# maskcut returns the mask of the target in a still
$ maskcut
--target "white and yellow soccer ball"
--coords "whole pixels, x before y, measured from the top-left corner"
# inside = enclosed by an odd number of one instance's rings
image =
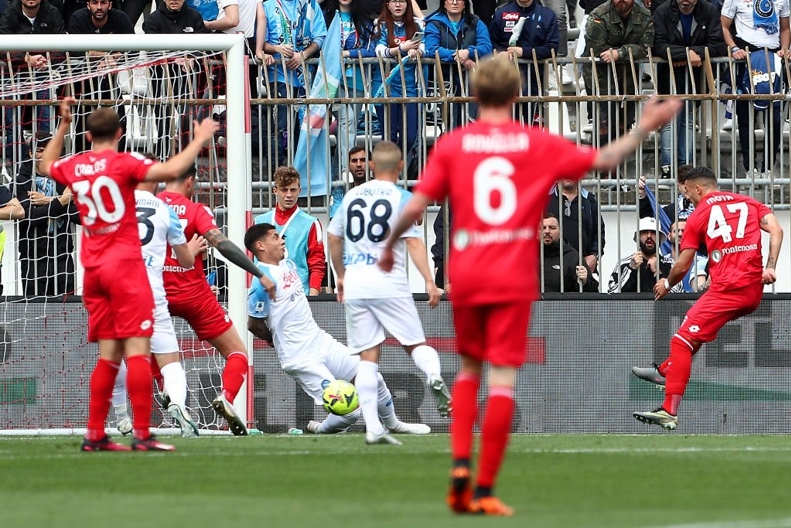
[[[323,393],[323,406],[326,411],[333,414],[341,416],[347,415],[357,409],[359,405],[359,401],[357,391],[355,386],[347,381],[339,380],[335,380],[326,386]]]

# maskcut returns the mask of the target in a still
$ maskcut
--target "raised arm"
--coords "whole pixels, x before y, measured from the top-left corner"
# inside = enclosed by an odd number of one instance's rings
[[[681,108],[682,104],[681,100],[677,98],[666,99],[661,101],[653,98],[645,103],[637,126],[629,133],[608,144],[599,151],[593,165],[594,170],[607,171],[612,171],[622,162],[625,157],[637,149],[640,144],[655,130],[672,120]]]
[[[61,101],[60,110],[60,122],[56,131],[42,153],[42,159],[39,168],[41,175],[49,177],[52,165],[59,159],[63,148],[64,139],[69,130],[70,125],[72,121],[72,116],[70,108],[71,104],[76,104],[76,99],[72,97],[66,97]]]
[[[207,118],[199,123],[195,120],[194,125],[194,133],[193,140],[178,154],[172,157],[165,162],[153,165],[149,168],[144,181],[155,181],[164,182],[173,180],[179,177],[187,171],[194,163],[204,145],[210,140],[219,129],[219,124],[211,118]],[[49,148],[52,142],[46,146]]]

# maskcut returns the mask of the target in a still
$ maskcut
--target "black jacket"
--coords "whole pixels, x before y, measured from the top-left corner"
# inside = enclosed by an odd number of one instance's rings
[[[20,0],[15,0],[0,16],[0,34],[56,34],[65,33],[65,26],[60,13],[58,9],[50,4],[47,0],[42,0],[40,5],[39,12],[33,25],[30,21],[23,13]]]
[[[576,274],[576,268],[580,260],[578,252],[569,244],[561,241],[563,245],[563,260],[562,264],[563,290],[561,290],[561,269],[560,244],[549,245],[543,245],[543,292],[580,292]],[[589,269],[587,282],[583,286],[583,292],[598,292],[598,283],[593,277]]]
[[[65,26],[60,13],[57,8],[49,4],[47,0],[41,0],[39,11],[34,24],[24,15],[20,0],[14,0],[0,16],[0,34],[60,34],[65,33]],[[26,70],[25,53],[10,53],[11,65],[16,69],[21,68]],[[65,56],[61,53],[51,53],[50,60],[62,60]],[[31,56],[38,53],[31,52]],[[45,55],[46,51],[39,54]]]
[[[134,34],[134,27],[126,14],[122,11],[118,9],[110,9],[107,14],[107,22],[101,28],[97,29],[91,18],[90,12],[86,7],[75,12],[68,21],[68,30],[69,34]]]
[[[603,220],[600,215],[598,202],[594,194],[584,189],[568,204],[565,197],[558,198],[558,189],[556,186],[551,193],[547,211],[557,217],[562,222],[562,238],[584,256],[603,254],[605,245],[605,228]],[[580,224],[582,229],[582,241],[579,240],[579,228]],[[581,207],[581,218],[578,214]],[[581,198],[582,203],[578,204]],[[567,210],[569,214],[565,214]]]
[[[164,3],[161,3],[155,12],[150,15],[143,23],[143,31],[147,34],[179,34],[208,33],[200,13],[196,10],[184,4],[179,11],[170,11]]]
[[[634,271],[630,266],[632,255],[622,258],[611,274],[608,290],[610,294],[616,293],[639,292],[643,293],[652,292],[657,280],[655,273],[648,268],[648,261],[646,257],[640,266]],[[673,264],[672,258],[668,255],[663,256],[657,254],[659,275],[660,280],[668,277]],[[670,291],[677,292],[681,290],[681,281]]]
[[[710,57],[726,56],[727,51],[722,30],[719,10],[707,1],[701,0],[694,7],[690,41],[688,45],[684,42],[677,0],[668,0],[658,7],[653,16],[655,34],[654,38],[653,53],[655,57],[667,60],[669,50],[673,62],[684,62],[684,64],[672,67],[677,93],[693,93],[692,85],[689,79],[689,69],[686,63],[686,47],[705,59],[705,49],[708,48]],[[659,94],[671,94],[670,66],[666,63],[658,63],[657,68],[657,89]],[[708,93],[709,87],[704,86],[703,67],[693,68],[696,93]]]
[[[14,183],[14,194],[25,211],[25,218],[18,221],[19,237],[18,249],[22,259],[64,258],[74,252],[74,224],[79,223],[78,211],[73,201],[64,207],[56,198],[46,205],[35,206],[31,204],[27,191],[37,191],[44,192],[45,187],[52,187],[55,195],[63,194],[65,186],[37,174],[34,179],[31,174],[33,166],[32,160],[22,163]]]

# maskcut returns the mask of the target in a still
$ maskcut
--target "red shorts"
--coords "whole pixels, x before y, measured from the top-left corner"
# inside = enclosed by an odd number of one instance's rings
[[[188,290],[181,290],[177,292],[166,291],[170,315],[180,317],[187,321],[201,340],[211,340],[223,334],[233,326],[230,317],[223,309],[206,281],[201,281],[200,285],[196,282],[195,287]]]
[[[758,307],[763,295],[763,285],[759,282],[754,286],[750,286],[726,292],[717,292],[707,291],[700,298],[688,311],[677,333],[683,338],[700,342],[711,342],[716,338],[719,331],[725,324],[742,316],[754,312]]]
[[[527,355],[527,338],[531,309],[531,302],[527,301],[520,302],[474,306],[453,306],[453,314],[457,337],[457,343],[459,354],[483,361],[487,361],[493,365],[519,367],[525,362]]]
[[[145,266],[142,259],[116,261],[99,266],[85,269],[83,293],[83,302],[88,312],[88,338],[90,342],[108,339],[124,339],[134,337],[151,337],[153,333],[154,309],[154,301]]]

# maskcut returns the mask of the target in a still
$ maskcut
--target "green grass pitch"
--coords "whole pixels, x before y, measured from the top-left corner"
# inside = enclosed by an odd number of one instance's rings
[[[785,436],[686,436],[675,434],[636,436],[598,435],[517,435],[512,440],[497,490],[502,499],[516,509],[515,518],[499,519],[451,515],[444,504],[450,453],[447,434],[402,438],[404,446],[365,446],[361,435],[208,437],[192,440],[173,438],[177,453],[78,453],[79,439],[72,437],[36,438],[0,438],[0,527],[162,527],[169,528],[220,527],[465,527],[469,526],[572,527],[657,527],[662,526],[767,528],[791,525],[791,444]]]

